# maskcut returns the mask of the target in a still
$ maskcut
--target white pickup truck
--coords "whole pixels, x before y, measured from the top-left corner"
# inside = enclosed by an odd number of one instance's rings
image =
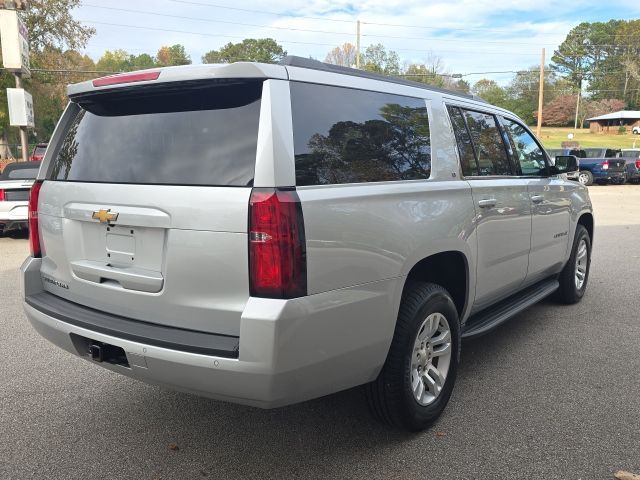
[[[10,230],[24,228],[28,228],[28,202],[30,189],[37,175],[40,166],[40,162],[17,162],[6,166],[0,177],[0,234]]]

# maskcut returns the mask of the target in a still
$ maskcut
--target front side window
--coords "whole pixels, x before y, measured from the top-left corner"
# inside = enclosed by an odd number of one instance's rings
[[[527,176],[547,176],[547,167],[544,153],[538,144],[529,132],[521,125],[513,121],[507,119],[503,119],[503,124],[508,135],[512,143],[516,162],[519,166],[522,175]]]
[[[431,170],[431,149],[428,113],[423,99],[331,86],[291,82],[291,93],[296,179],[297,186],[429,179]]]
[[[503,139],[494,116],[490,114],[468,110],[463,110],[468,128],[475,147],[475,151],[477,159],[479,175],[484,176],[499,176],[512,175],[512,169],[506,151]]]

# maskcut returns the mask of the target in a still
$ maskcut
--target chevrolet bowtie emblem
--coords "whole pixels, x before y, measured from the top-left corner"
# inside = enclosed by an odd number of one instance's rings
[[[99,220],[102,223],[106,223],[115,222],[118,217],[118,213],[112,212],[108,209],[101,209],[98,211],[94,211],[91,218]]]

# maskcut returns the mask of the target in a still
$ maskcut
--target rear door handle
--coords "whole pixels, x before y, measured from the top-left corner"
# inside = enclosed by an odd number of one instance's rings
[[[479,207],[484,208],[488,208],[493,207],[496,205],[497,201],[496,199],[485,199],[478,201],[478,203]]]
[[[544,201],[544,196],[542,195],[535,195],[531,196],[531,201],[534,203],[540,203]]]

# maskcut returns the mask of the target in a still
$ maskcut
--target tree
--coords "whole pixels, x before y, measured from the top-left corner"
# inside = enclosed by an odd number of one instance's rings
[[[158,66],[174,66],[191,64],[192,62],[190,56],[186,53],[184,45],[176,44],[172,46],[164,46],[159,49],[156,56],[156,62]]]
[[[238,61],[249,61],[265,63],[277,63],[288,54],[276,41],[270,38],[265,38],[261,39],[244,39],[242,42],[234,44],[230,42],[218,50],[212,50],[206,53],[202,58],[203,63],[230,63]]]
[[[123,72],[131,70],[131,55],[123,49],[119,49],[114,51],[106,50],[102,56],[97,62],[96,67],[99,70],[107,72]]]
[[[76,62],[86,62],[86,58],[76,52],[66,55],[65,50],[83,48],[91,36],[95,33],[94,29],[83,25],[74,18],[72,12],[80,4],[80,0],[31,0],[29,12],[22,14],[29,32],[31,64],[36,68],[48,65],[56,65],[48,68],[66,68],[62,65],[74,66]],[[39,77],[25,82],[27,89],[31,89],[33,95],[35,115],[37,125],[36,130],[39,134],[39,138],[47,139],[62,110],[65,100],[59,101],[63,86],[53,87],[51,79]],[[0,97],[0,158],[5,158],[11,155],[8,146],[9,141],[17,144],[19,136],[17,129],[8,129],[7,96],[3,94]],[[0,75],[0,87],[4,92],[4,88],[14,86],[15,82],[12,75],[3,71]],[[49,85],[42,94],[38,92],[39,84]],[[53,99],[47,96],[53,94]]]
[[[83,25],[73,17],[72,11],[80,5],[81,0],[31,0],[29,9],[25,16],[25,22],[29,32],[30,50],[32,54],[42,51],[45,47],[77,49],[84,47],[91,36],[95,33],[95,29]]]
[[[583,22],[571,30],[566,38],[555,52],[552,57],[553,68],[563,75],[575,89],[576,92],[580,92],[584,81],[588,79],[590,75],[592,58],[589,53],[589,36],[591,32],[591,24]]]
[[[619,111],[625,108],[625,101],[618,99],[605,99],[601,100],[589,100],[582,103],[582,107],[579,116],[580,127],[583,125],[587,118],[590,118],[610,113]]]
[[[374,44],[367,47],[364,53],[363,58],[361,63],[364,69],[369,71],[391,75],[400,75],[400,62],[398,54],[390,49],[388,52],[382,44]]]
[[[347,42],[340,46],[333,49],[327,54],[325,58],[325,62],[336,65],[348,67],[353,67],[356,63],[356,47],[352,44]]]
[[[496,81],[488,79],[481,79],[476,82],[471,89],[471,92],[475,95],[477,95],[491,104],[504,108],[509,109],[510,103],[507,90],[499,85]]]
[[[543,108],[543,124],[547,126],[566,126],[572,124],[575,118],[575,112],[577,104],[577,95],[561,95],[553,100]]]

